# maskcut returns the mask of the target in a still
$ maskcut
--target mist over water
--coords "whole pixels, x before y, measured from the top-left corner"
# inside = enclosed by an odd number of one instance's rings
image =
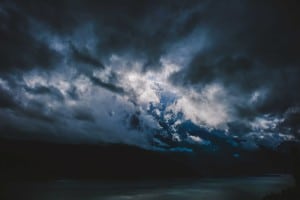
[[[20,199],[43,200],[123,200],[127,199],[144,200],[160,199],[165,200],[183,199],[220,200],[233,200],[237,199],[250,200],[262,199],[262,197],[273,192],[277,192],[293,184],[292,177],[285,175],[278,175],[274,176],[254,177],[230,178],[216,178],[196,180],[177,180],[133,181],[71,181],[65,180],[45,182],[27,182],[11,183],[7,184],[6,193],[3,199]]]

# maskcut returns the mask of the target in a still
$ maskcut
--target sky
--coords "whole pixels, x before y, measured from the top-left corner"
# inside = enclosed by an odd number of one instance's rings
[[[131,0],[117,1],[86,1],[80,0],[40,1],[30,0],[26,1],[10,0],[0,1],[0,137],[30,140],[41,140],[68,143],[119,143],[133,145],[148,149],[167,151],[191,151],[195,148],[201,147],[213,150],[225,144],[249,150],[255,150],[262,146],[273,149],[287,141],[298,141],[300,137],[300,59],[299,55],[300,37],[300,18],[296,1],[249,1],[220,1],[166,1],[135,1]]]

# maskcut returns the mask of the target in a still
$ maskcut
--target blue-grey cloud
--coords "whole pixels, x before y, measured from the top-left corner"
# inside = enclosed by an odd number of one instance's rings
[[[256,149],[262,146],[270,148],[278,147],[282,142],[299,139],[299,106],[300,98],[298,90],[300,72],[298,55],[300,18],[294,1],[253,2],[189,1],[111,1],[91,2],[66,0],[62,1],[42,2],[32,0],[25,2],[16,0],[0,2],[0,34],[3,38],[0,43],[0,105],[1,133],[22,138],[41,138],[54,140],[122,142],[141,146],[145,148],[166,149],[171,151],[202,148],[214,151],[221,148],[235,150],[233,148]]]

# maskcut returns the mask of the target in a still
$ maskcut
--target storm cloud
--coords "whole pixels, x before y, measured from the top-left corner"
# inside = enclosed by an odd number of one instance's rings
[[[18,138],[76,142],[118,142],[150,148],[161,149],[191,148],[198,145],[204,148],[213,148],[218,138],[225,138],[224,143],[231,143],[238,140],[241,148],[254,149],[260,146],[276,146],[285,141],[296,140],[300,138],[299,119],[300,96],[298,91],[300,83],[300,62],[298,53],[300,29],[300,17],[297,11],[297,1],[186,1],[99,1],[23,1],[13,0],[0,3],[0,99],[0,128],[1,136]]]

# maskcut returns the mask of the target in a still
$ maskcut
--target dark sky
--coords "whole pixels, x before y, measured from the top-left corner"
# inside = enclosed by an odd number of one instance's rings
[[[69,0],[51,1],[0,1],[0,129],[1,137],[24,139],[35,139],[62,142],[113,142],[131,144],[150,149],[167,149],[177,151],[190,151],[191,145],[214,146],[215,136],[231,142],[238,141],[241,148],[254,149],[261,145],[273,148],[285,141],[294,141],[300,138],[300,55],[300,15],[298,1],[284,1],[280,0],[268,1],[154,1],[128,1],[91,1]]]

